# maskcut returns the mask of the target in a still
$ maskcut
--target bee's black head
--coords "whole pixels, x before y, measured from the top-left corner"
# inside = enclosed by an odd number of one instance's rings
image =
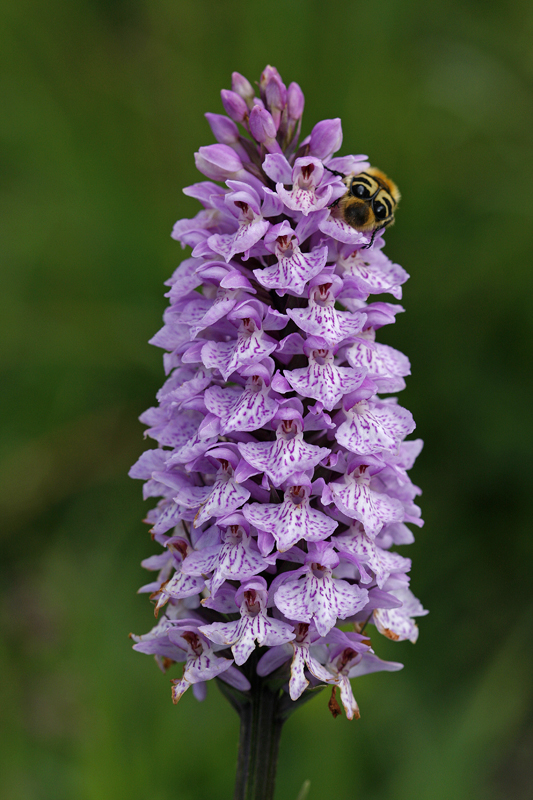
[[[347,202],[344,208],[344,217],[347,224],[355,228],[360,228],[372,221],[372,212],[370,204],[353,199],[351,202]]]

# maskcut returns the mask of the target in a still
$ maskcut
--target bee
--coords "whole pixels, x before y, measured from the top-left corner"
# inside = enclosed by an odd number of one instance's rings
[[[383,172],[371,166],[365,171],[356,175],[344,175],[339,172],[329,170],[343,179],[347,189],[346,193],[332,204],[331,208],[335,207],[341,219],[350,226],[359,231],[372,231],[372,237],[365,249],[371,247],[377,232],[393,224],[396,207],[400,199],[400,193],[396,185]]]

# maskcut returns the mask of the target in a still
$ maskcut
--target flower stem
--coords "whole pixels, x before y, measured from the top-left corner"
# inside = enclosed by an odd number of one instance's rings
[[[274,796],[275,780],[279,745],[284,718],[280,712],[280,690],[273,687],[271,683],[257,675],[254,668],[249,677],[252,685],[249,695],[250,700],[239,708],[241,723],[234,800],[272,800]]]

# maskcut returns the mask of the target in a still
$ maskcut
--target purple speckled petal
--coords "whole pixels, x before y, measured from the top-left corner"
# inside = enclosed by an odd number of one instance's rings
[[[253,431],[266,426],[274,416],[279,406],[279,402],[275,398],[270,396],[268,387],[263,385],[259,391],[251,387],[246,387],[242,390],[234,387],[223,388],[219,386],[212,386],[205,392],[205,400],[208,410],[220,418],[221,422],[220,433],[225,434],[234,431]]]
[[[338,312],[333,305],[321,306],[311,300],[306,309],[288,309],[287,313],[301,329],[312,335],[322,336],[329,346],[334,346],[346,338],[355,336],[361,333],[366,318],[363,313]]]
[[[377,453],[381,451],[396,451],[402,438],[414,430],[415,424],[410,412],[396,404],[377,404],[363,400],[344,412],[347,420],[338,427],[335,435],[338,442],[352,452],[364,455]]]
[[[335,624],[338,618],[344,619],[354,614],[366,605],[368,594],[366,590],[342,580],[331,578],[331,570],[316,570],[320,578],[315,574],[315,570],[310,569],[295,580],[287,580],[275,591],[274,600],[279,610],[288,618],[304,622],[314,621],[319,634],[324,637]]]
[[[333,362],[333,357],[331,353],[328,357],[322,359],[325,363],[319,363],[311,354],[308,367],[284,372],[284,375],[294,390],[305,397],[309,397],[321,402],[327,410],[332,410],[345,394],[355,390],[364,381],[365,372],[336,366]]]
[[[173,680],[172,695],[173,702],[177,703],[184,693],[190,686],[199,682],[211,679],[223,672],[231,667],[233,663],[231,659],[222,658],[217,656],[210,649],[200,655],[200,656],[188,658],[182,678]]]
[[[223,644],[230,645],[238,639],[240,635],[242,635],[239,629],[243,627],[243,620],[239,619],[228,623],[214,623],[210,625],[200,626],[199,630],[212,641],[218,644]]]
[[[287,190],[282,182],[276,183],[276,191],[283,201],[286,207],[293,211],[300,211],[305,217],[312,212],[320,210],[328,206],[331,201],[332,193],[332,188],[323,181],[325,169],[320,160],[311,156],[297,158],[292,173],[292,190]]]
[[[404,377],[410,374],[410,364],[408,358],[399,351],[387,345],[361,339],[347,349],[346,356],[348,363],[355,369],[366,369],[370,378],[378,383],[380,391],[389,392],[401,391],[405,386]]]
[[[266,220],[260,218],[249,222],[243,223],[234,234],[215,234],[209,237],[208,244],[213,252],[221,254],[228,263],[235,254],[244,252],[248,250],[262,238],[270,226],[270,223]]]
[[[226,419],[238,403],[243,393],[242,387],[233,386],[223,387],[216,385],[208,388],[204,395],[204,399],[207,410],[221,419]]]
[[[239,449],[246,461],[260,471],[265,473],[276,486],[280,486],[289,476],[297,472],[303,472],[318,465],[319,462],[331,452],[328,448],[322,448],[306,443],[301,435],[289,440],[281,438],[273,442],[264,442],[240,444]]]
[[[208,327],[214,325],[220,320],[224,319],[243,295],[241,291],[219,289],[213,302],[205,312],[202,317],[190,325],[190,333],[191,337],[197,336],[199,332],[204,330]]]
[[[240,639],[231,647],[237,665],[243,665],[255,648],[255,642],[261,643],[264,639],[266,635],[266,617],[261,614],[254,618],[246,617],[246,626]]]
[[[278,257],[278,264],[261,270],[254,270],[257,280],[268,289],[276,289],[280,293],[290,289],[292,293],[299,295],[303,294],[306,283],[322,271],[326,263],[328,251],[327,247],[319,247],[309,253],[303,253],[295,246],[290,255]]]
[[[277,348],[277,342],[260,329],[251,333],[245,332],[240,332],[236,341],[232,342],[207,342],[202,346],[201,355],[204,366],[219,370],[225,381],[239,367],[248,365],[259,361],[270,355]]]
[[[213,597],[226,580],[244,580],[257,574],[265,569],[268,565],[257,551],[251,549],[249,538],[245,538],[241,541],[227,542],[222,545],[209,548],[190,554],[184,562],[182,569],[184,573],[195,575],[215,573],[207,585]]]
[[[422,616],[428,613],[410,591],[408,588],[395,590],[393,593],[403,604],[400,608],[384,609],[376,609],[373,614],[373,620],[379,632],[394,641],[410,640],[411,642],[415,643],[418,637],[418,628],[412,617],[415,616]]]
[[[211,372],[202,368],[198,369],[187,367],[182,367],[174,371],[162,388],[157,394],[157,398],[161,405],[167,404],[178,405],[200,393],[210,385],[212,378]]]
[[[368,477],[364,474],[355,478],[350,474],[345,483],[335,482],[329,484],[332,493],[333,501],[339,510],[350,517],[359,520],[364,526],[366,532],[373,538],[378,534],[385,523],[402,521],[404,517],[403,507],[399,500],[390,497],[384,493],[379,493],[370,489]]]
[[[244,615],[238,620],[228,623],[214,623],[206,626],[202,626],[198,629],[215,643],[230,645],[237,665],[243,665],[255,648],[255,641],[260,645],[278,645],[291,640],[294,636],[291,627],[286,623],[267,617],[263,611],[254,616]]]
[[[228,481],[217,481],[212,488],[207,499],[203,503],[198,511],[194,520],[194,527],[198,527],[213,516],[219,517],[231,513],[243,505],[250,496],[250,491],[242,486],[238,485],[231,477]]]
[[[292,700],[298,699],[303,693],[309,684],[309,682],[305,677],[304,671],[306,667],[305,651],[303,647],[297,645],[293,642],[294,653],[291,665],[291,675],[289,683],[289,692]]]
[[[170,597],[178,599],[192,596],[202,591],[205,585],[204,579],[194,576],[190,576],[185,574],[176,572],[172,578],[162,588],[163,592]]]
[[[215,570],[219,563],[219,556],[222,545],[218,544],[213,546],[203,548],[202,550],[190,553],[185,559],[182,566],[182,571],[186,574],[193,576],[207,575]]]
[[[264,617],[267,621],[266,632],[261,642],[258,638],[258,643],[269,647],[283,644],[291,641],[294,637],[292,626],[284,622],[272,617]]]
[[[308,216],[312,212],[320,210],[326,207],[330,203],[332,194],[331,187],[327,187],[327,189],[322,196],[319,196],[314,186],[306,187],[295,186],[291,191],[285,189],[283,183],[276,184],[277,193],[283,201],[284,205],[291,210],[301,212],[304,216]]]
[[[177,503],[187,508],[199,509],[194,520],[194,527],[199,527],[202,523],[207,521],[213,516],[219,517],[231,513],[241,506],[250,496],[250,491],[239,485],[230,477],[222,476],[211,486],[196,487],[188,486],[180,489],[175,499]]]
[[[308,498],[298,503],[293,502],[291,493],[287,492],[284,501],[280,504],[259,504],[255,503],[244,507],[243,512],[247,520],[257,528],[271,534],[275,539],[281,553],[288,550],[301,539],[308,541],[318,541],[330,536],[339,524],[332,518],[310,506]]]
[[[213,490],[213,486],[191,486],[190,485],[180,488],[175,498],[175,501],[184,507],[193,509],[199,507],[209,496]]]
[[[330,684],[336,684],[337,682],[334,676],[321,664],[316,659],[309,655],[307,656],[306,663],[311,674],[320,681]]]
[[[402,296],[401,286],[409,277],[406,271],[397,264],[393,263],[381,250],[374,247],[369,250],[356,250],[346,257],[340,257],[337,263],[344,278],[357,287],[363,297],[372,294],[390,293],[399,300]]]
[[[400,573],[409,571],[411,564],[411,560],[396,553],[381,549],[363,531],[348,531],[333,538],[333,542],[340,553],[347,553],[355,555],[361,562],[373,572],[378,586],[381,590],[391,573]]]
[[[358,718],[360,715],[358,705],[354,697],[350,682],[345,676],[339,682],[341,701],[348,719]]]
[[[211,445],[215,443],[217,439],[216,435],[210,436],[208,431],[204,436],[204,432],[198,432],[184,445],[174,450],[173,454],[169,458],[167,463],[170,468],[176,464],[187,464],[206,452]]]
[[[306,667],[319,680],[329,681],[331,674],[310,654],[310,646],[316,637],[311,634],[309,626],[305,624],[300,624],[295,628],[296,634],[296,638],[291,643],[293,650],[293,657],[291,665],[291,676],[289,684],[289,693],[292,700],[297,700],[305,690],[308,684],[304,671]]]
[[[214,595],[225,580],[245,580],[261,572],[267,568],[268,564],[257,551],[253,549],[249,538],[245,538],[240,542],[233,543],[227,542],[220,549],[218,566],[209,584],[210,591]]]

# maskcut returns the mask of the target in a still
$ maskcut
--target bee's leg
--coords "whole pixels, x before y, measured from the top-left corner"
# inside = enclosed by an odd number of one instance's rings
[[[324,168],[336,176],[340,177],[344,179],[346,176],[346,175],[338,171],[330,169],[325,165],[324,164]]]
[[[372,236],[370,242],[366,245],[365,245],[360,249],[369,249],[372,245],[374,241],[374,239],[376,235],[379,230],[382,230],[382,228],[375,228],[372,234]]]
[[[324,164],[324,168],[334,175],[339,177],[343,179],[347,176],[338,171],[330,169],[325,165]],[[337,198],[332,204],[328,206],[328,208],[332,208],[336,207],[338,203],[341,198]]]
[[[330,169],[325,165],[324,164],[324,168],[334,175],[339,177],[343,179],[347,176],[338,171]],[[332,208],[336,207],[339,202],[340,198],[340,197],[327,207]]]

